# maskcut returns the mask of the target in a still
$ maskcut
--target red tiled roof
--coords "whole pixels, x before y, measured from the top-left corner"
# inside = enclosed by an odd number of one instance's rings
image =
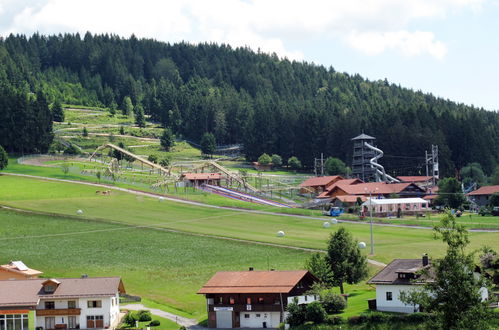
[[[368,195],[370,191],[372,195],[381,194],[395,194],[401,192],[414,183],[395,183],[387,184],[383,182],[373,182],[371,183],[362,183],[350,185],[338,185],[337,188],[342,190],[350,195]]]
[[[403,182],[424,182],[432,180],[432,176],[397,176],[397,179],[401,180]]]
[[[310,178],[303,182],[298,186],[302,187],[307,187],[322,186],[326,186],[336,180],[342,180],[344,179],[340,176],[325,176],[321,177],[314,177]]]
[[[467,194],[468,196],[481,195],[491,195],[495,193],[499,193],[499,185],[496,185],[492,186],[484,186],[478,189]]]
[[[327,186],[325,191],[318,195],[317,198],[326,198],[330,197],[330,194],[335,187],[341,185],[349,185],[363,183],[363,181],[357,178],[352,178],[354,179],[342,179],[335,182]]]
[[[289,293],[309,272],[305,270],[300,270],[296,271],[247,271],[225,272],[217,272],[198,292],[198,294],[223,293]]]
[[[189,180],[217,180],[221,179],[221,173],[186,173],[184,174],[183,175],[184,179]]]

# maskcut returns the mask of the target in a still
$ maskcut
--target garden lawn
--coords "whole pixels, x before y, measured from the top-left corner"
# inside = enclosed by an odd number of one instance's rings
[[[84,213],[81,218],[98,220],[104,222],[112,221],[132,225],[171,229],[187,232],[220,236],[300,247],[319,249],[325,249],[325,241],[339,225],[333,225],[329,228],[323,228],[322,224],[326,220],[318,220],[300,217],[249,213],[244,210],[238,211],[190,205],[176,202],[160,201],[156,198],[144,197],[122,192],[113,191],[109,197],[94,193],[101,188],[75,184],[7,176],[0,176],[0,204],[31,210],[68,215],[76,215],[76,210],[82,209]],[[432,240],[432,230],[381,226],[374,226],[375,254],[372,259],[387,263],[396,258],[418,258],[424,253],[428,253],[432,256],[442,256],[446,248],[440,241]],[[471,242],[470,249],[477,249],[485,244],[499,251],[499,233],[470,233]],[[356,239],[369,243],[369,225],[365,223],[354,224],[342,223],[344,227],[353,234]],[[277,237],[275,233],[281,229],[286,233],[285,237]]]

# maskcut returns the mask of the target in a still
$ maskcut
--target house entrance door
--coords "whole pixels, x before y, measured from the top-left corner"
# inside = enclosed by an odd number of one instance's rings
[[[5,324],[5,320],[1,319],[0,320],[0,330],[6,330]]]

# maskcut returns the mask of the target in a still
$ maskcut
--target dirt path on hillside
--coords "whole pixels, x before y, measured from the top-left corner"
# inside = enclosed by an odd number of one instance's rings
[[[185,326],[189,329],[204,329],[204,327],[200,326],[195,319],[191,319],[184,317],[168,312],[158,309],[153,308],[149,308],[141,304],[128,304],[126,305],[120,306],[120,308],[137,311],[140,310],[147,310],[151,312],[151,314],[164,318],[171,320],[175,322],[181,326]]]

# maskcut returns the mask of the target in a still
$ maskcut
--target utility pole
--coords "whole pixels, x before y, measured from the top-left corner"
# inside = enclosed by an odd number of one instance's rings
[[[439,171],[438,150],[438,146],[436,145],[432,145],[431,148],[431,154],[429,154],[426,150],[425,153],[426,176],[430,176],[430,167],[431,169],[432,183],[433,187],[436,183],[436,180],[439,179]]]
[[[316,176],[319,176],[319,172],[321,177],[322,176],[324,176],[324,160],[323,153],[321,153],[321,157],[320,159],[316,158],[314,158],[314,172]]]

